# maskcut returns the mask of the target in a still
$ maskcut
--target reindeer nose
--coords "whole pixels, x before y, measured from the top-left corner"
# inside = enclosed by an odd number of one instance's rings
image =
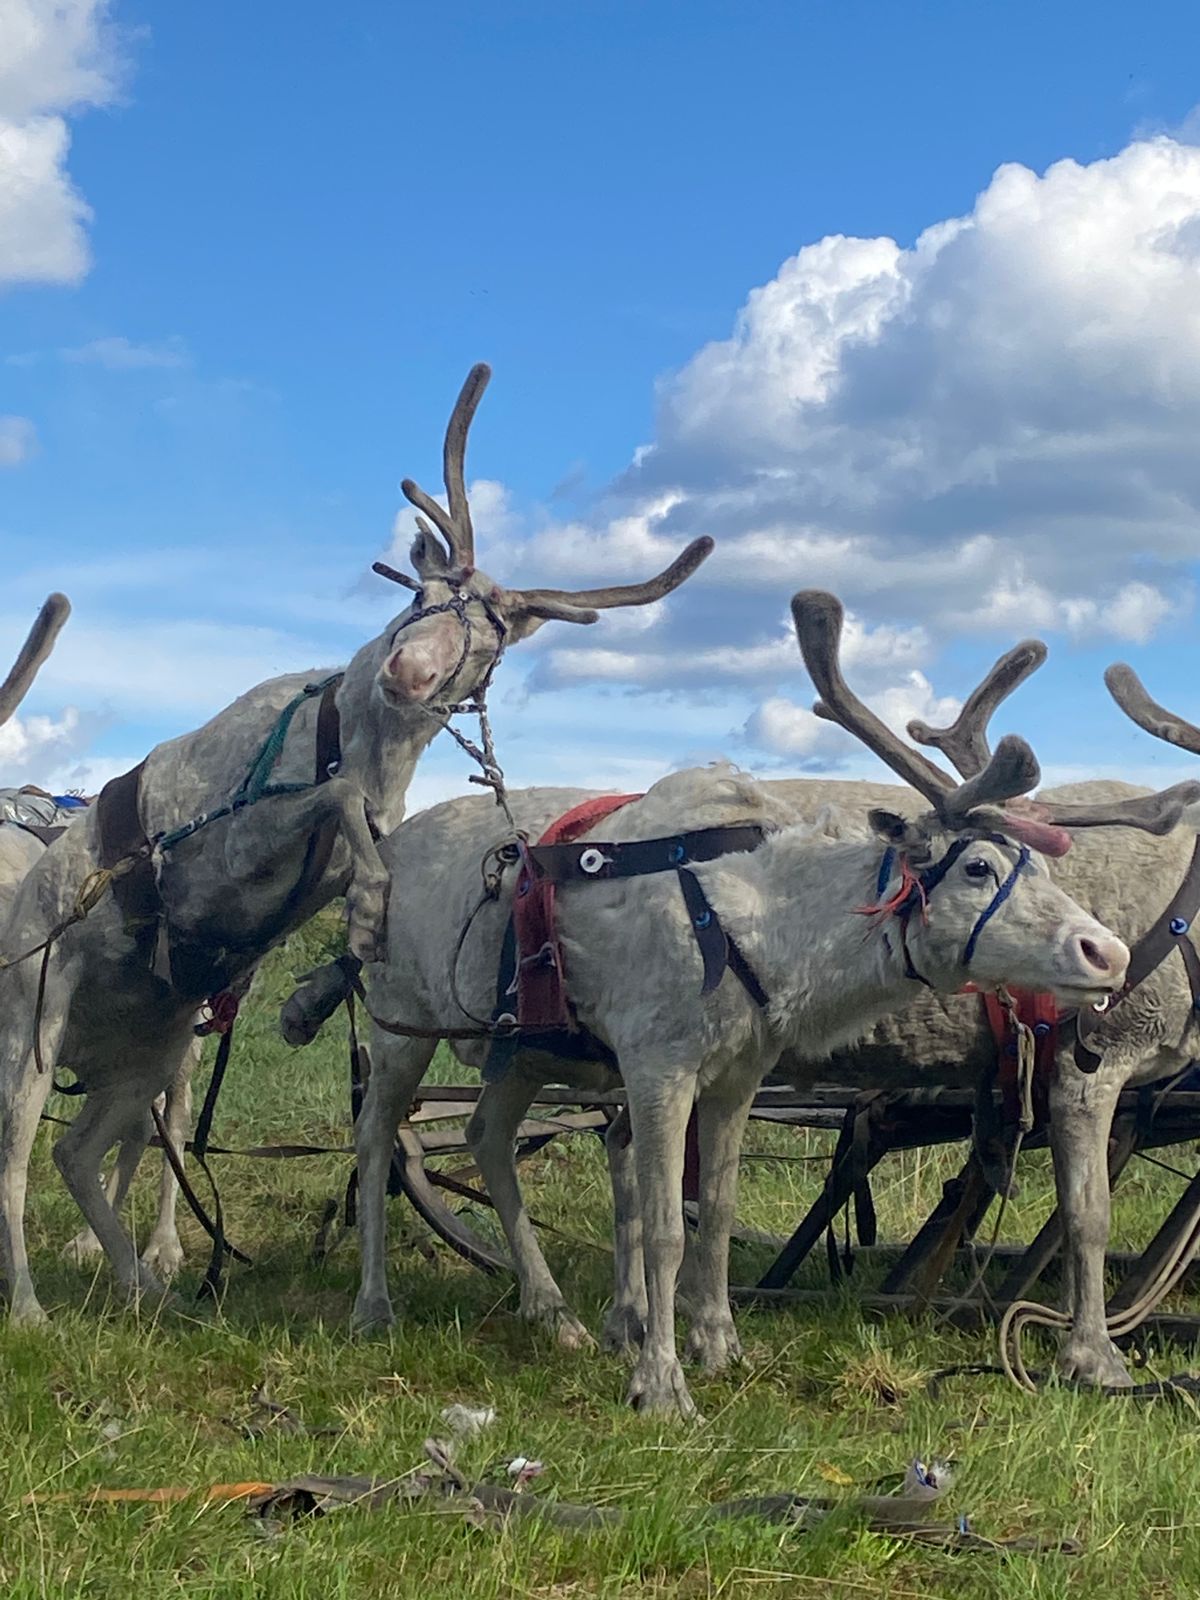
[[[1102,977],[1115,985],[1122,981],[1128,966],[1130,953],[1123,941],[1113,935],[1078,934],[1073,941],[1074,950],[1083,968]]]
[[[438,685],[439,675],[424,651],[401,646],[392,655],[385,668],[390,685],[395,692],[410,701],[419,703],[428,700]]]

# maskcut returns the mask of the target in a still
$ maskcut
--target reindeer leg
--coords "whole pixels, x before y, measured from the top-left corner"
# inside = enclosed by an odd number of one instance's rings
[[[146,1146],[148,1129],[142,1128],[136,1137],[131,1135],[121,1141],[118,1157],[107,1179],[102,1185],[108,1203],[119,1215]],[[91,1227],[84,1227],[63,1249],[63,1258],[82,1267],[103,1253],[100,1242]]]
[[[746,1125],[753,1102],[755,1085],[750,1084],[748,1094],[741,1083],[705,1089],[697,1104],[701,1184],[699,1231],[688,1290],[693,1307],[686,1356],[699,1362],[706,1374],[718,1373],[742,1354],[729,1300],[729,1260],[730,1238],[735,1219],[739,1155]]]
[[[1059,1353],[1058,1366],[1063,1375],[1089,1384],[1127,1386],[1132,1382],[1120,1352],[1108,1335],[1106,1325],[1105,1260],[1110,1228],[1110,1189],[1108,1173],[1108,1144],[1113,1115],[1126,1074],[1105,1063],[1093,1075],[1079,1072],[1068,1050],[1057,1056],[1050,1091],[1050,1134],[1059,1206],[1064,1228],[1064,1307],[1074,1321]]]
[[[606,1350],[621,1351],[635,1349],[643,1343],[647,1313],[647,1300],[643,1244],[643,1228],[635,1160],[628,1117],[621,1114],[609,1125],[605,1141],[614,1205],[614,1295],[602,1330],[601,1343]]]
[[[336,823],[339,839],[348,847],[351,859],[346,897],[350,950],[363,961],[383,960],[386,910],[390,879],[370,830],[363,794],[345,779],[337,778],[295,796],[271,798],[239,814],[225,839],[225,863],[232,877],[259,885],[296,853],[297,840],[312,836],[328,823]]]
[[[387,1284],[386,1237],[387,1185],[398,1125],[406,1116],[437,1046],[434,1040],[399,1039],[372,1028],[370,1049],[371,1067],[366,1095],[354,1128],[358,1162],[358,1221],[360,1238],[361,1278],[352,1318],[355,1327],[363,1331],[391,1327],[395,1320]]]
[[[176,1275],[183,1263],[184,1255],[176,1224],[178,1185],[172,1167],[164,1155],[162,1162],[158,1212],[154,1228],[141,1255],[142,1263],[164,1281],[168,1281]],[[188,1043],[166,1096],[165,1124],[174,1149],[182,1154],[191,1130],[192,1099],[191,1078],[200,1062],[203,1048],[201,1039],[193,1037]]]
[[[120,1221],[97,1178],[104,1157],[116,1141],[128,1142],[140,1154],[146,1142],[146,1099],[136,1079],[131,1083],[102,1084],[89,1093],[84,1107],[54,1147],[54,1161],[69,1190],[108,1257],[119,1285],[130,1297],[162,1295],[162,1286],[154,1274],[139,1262],[132,1239]]]
[[[518,1129],[545,1078],[532,1076],[515,1065],[497,1082],[485,1083],[466,1129],[466,1138],[502,1224],[513,1256],[520,1289],[520,1316],[527,1321],[544,1326],[553,1333],[558,1344],[569,1351],[594,1347],[594,1340],[568,1306],[548,1266],[523,1201],[515,1163],[515,1145]]]
[[[0,1267],[7,1290],[10,1322],[24,1326],[44,1322],[47,1316],[38,1302],[29,1270],[24,1233],[28,1164],[41,1113],[51,1086],[51,1073],[39,1073],[28,1046],[28,1028],[24,1019],[32,1013],[14,1005],[10,1017],[22,1019],[18,1028],[9,1023],[9,1047],[0,1063]],[[44,1046],[51,1060],[62,1030],[47,1023],[43,1033]]]
[[[645,1339],[626,1394],[630,1404],[647,1414],[694,1416],[696,1408],[687,1387],[676,1346],[674,1300],[677,1279],[684,1252],[682,1184],[687,1120],[695,1100],[696,1074],[692,1067],[663,1069],[658,1063],[634,1061],[631,1068],[623,1058],[620,1065],[627,1088],[643,1229],[643,1246],[648,1307]]]

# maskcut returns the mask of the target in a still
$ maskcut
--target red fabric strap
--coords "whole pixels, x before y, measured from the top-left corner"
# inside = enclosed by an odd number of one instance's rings
[[[570,1028],[573,1024],[566,997],[562,958],[555,930],[555,883],[535,875],[526,859],[519,874],[513,904],[518,964],[516,1015],[523,1026]],[[584,802],[557,818],[537,841],[538,845],[570,843],[628,803],[641,798],[642,794],[604,795]],[[531,959],[546,951],[544,960]]]
[[[1040,1121],[1048,1112],[1047,1086],[1057,1044],[1058,1009],[1053,995],[1013,989],[1009,991],[1015,1004],[1019,1020],[1035,1031],[1034,1107]],[[999,1056],[999,1082],[1003,1096],[1006,1116],[1015,1121],[1019,1114],[1019,1088],[1017,1080],[1017,1058],[1014,1038],[1007,1011],[994,993],[985,993],[982,997]]]

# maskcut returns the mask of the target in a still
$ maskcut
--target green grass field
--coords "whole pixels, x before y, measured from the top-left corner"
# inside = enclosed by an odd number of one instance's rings
[[[0,1591],[6,1596],[455,1596],[846,1596],[1180,1596],[1200,1593],[1200,1484],[1195,1465],[1200,1415],[1188,1407],[1130,1402],[1053,1389],[1034,1400],[991,1378],[955,1378],[932,1400],[921,1376],[946,1363],[988,1358],[988,1342],[927,1324],[863,1318],[849,1292],[826,1307],[740,1313],[748,1366],[718,1380],[693,1381],[704,1425],[647,1423],[621,1407],[626,1367],[614,1356],[564,1354],[516,1321],[511,1285],[463,1266],[394,1201],[391,1264],[400,1322],[391,1339],[355,1340],[347,1329],[358,1258],[352,1235],[318,1268],[309,1255],[325,1204],[345,1186],[344,1157],[273,1163],[217,1158],[230,1234],[255,1257],[254,1269],[233,1266],[221,1311],[194,1302],[207,1242],[186,1217],[189,1262],[172,1309],[138,1315],[109,1301],[107,1269],[81,1270],[58,1256],[78,1222],[50,1164],[50,1129],[39,1142],[31,1190],[31,1245],[39,1291],[55,1319],[47,1330],[0,1333],[5,1382],[0,1429]],[[343,1512],[267,1534],[237,1507],[19,1505],[25,1493],[283,1479],[301,1472],[397,1475],[416,1465],[445,1404],[494,1405],[497,1424],[462,1449],[462,1470],[479,1478],[519,1453],[546,1462],[534,1494],[628,1508],[623,1528],[585,1536],[531,1523],[496,1531],[434,1509]],[[844,1518],[806,1536],[751,1522],[704,1528],[693,1512],[706,1502],[778,1489],[828,1493],[902,1467],[913,1454],[954,1456],[961,1466],[944,1515],[966,1512],[978,1533],[1078,1536],[1083,1556],[944,1555],[865,1533]],[[339,1019],[307,1052],[291,1053],[275,1033],[277,1005],[324,935],[309,932],[262,973],[244,1018],[215,1133],[221,1142],[347,1139],[344,1033]],[[563,1228],[548,1250],[564,1288],[591,1327],[598,1328],[606,1295],[609,1199],[598,1141],[561,1141],[524,1168],[533,1212]],[[821,1183],[821,1163],[754,1159],[743,1166],[743,1220],[775,1234],[788,1231]],[[883,1236],[911,1232],[961,1151],[893,1158],[876,1187]],[[1117,1243],[1135,1243],[1164,1212],[1179,1182],[1136,1162],[1117,1203]],[[246,1438],[232,1425],[261,1381],[314,1428],[336,1428],[335,1436]],[[1023,1199],[1007,1213],[1005,1238],[1028,1238],[1051,1204],[1046,1160],[1035,1155],[1023,1163]],[[748,1148],[763,1154],[820,1155],[829,1138],[757,1127]],[[148,1159],[134,1199],[138,1227],[149,1230],[158,1166]],[[1164,1374],[1187,1364],[1181,1352],[1159,1352],[1153,1366]]]

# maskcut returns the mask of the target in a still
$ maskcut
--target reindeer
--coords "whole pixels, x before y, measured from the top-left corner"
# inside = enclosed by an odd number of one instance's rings
[[[22,883],[2,937],[8,961],[55,935],[39,1002],[39,957],[0,969],[0,1255],[13,1321],[42,1319],[27,1260],[23,1223],[28,1157],[54,1064],[70,1065],[87,1090],[85,1107],[54,1148],[55,1162],[127,1294],[161,1292],[97,1179],[104,1154],[119,1140],[140,1155],[149,1105],[176,1075],[192,1044],[194,1011],[205,999],[243,987],[264,953],[336,896],[346,896],[349,948],[361,959],[382,949],[389,878],[375,843],[402,820],[406,792],[419,756],[456,708],[482,697],[504,649],[551,620],[591,624],[602,609],[654,602],[682,583],[710,553],[712,540],[696,540],[662,573],[645,583],[573,592],[555,589],[506,590],[477,568],[465,477],[465,439],[490,373],[482,364],[469,374],[451,416],[444,443],[445,508],[408,479],[402,490],[421,515],[411,553],[416,579],[378,564],[376,569],[413,591],[413,603],[339,672],[292,674],[257,686],[197,731],[157,746],[137,769],[107,786],[94,808],[33,866]],[[86,917],[71,921],[81,893],[96,900]],[[113,872],[112,891],[98,896],[97,872]]]
[[[997,808],[1037,786],[1038,766],[1024,741],[1006,737],[983,770],[962,785],[894,736],[848,689],[837,666],[842,610],[833,596],[801,592],[792,604],[804,661],[835,716],[923,796],[927,810],[912,818],[883,808],[869,813],[873,839],[845,838],[836,823],[804,824],[780,789],[722,767],[674,774],[600,824],[597,856],[623,841],[678,838],[700,828],[757,825],[766,835],[759,846],[691,867],[713,912],[763,993],[728,978],[701,1000],[692,919],[669,875],[560,886],[558,929],[575,1014],[607,1059],[593,1066],[546,1056],[530,1039],[498,1081],[485,1082],[467,1137],[505,1229],[520,1279],[522,1316],[550,1327],[567,1346],[590,1342],[550,1275],[522,1205],[513,1162],[513,1137],[538,1087],[549,1080],[599,1088],[618,1070],[628,1095],[633,1167],[617,1130],[607,1140],[618,1203],[617,1294],[604,1333],[613,1345],[644,1337],[627,1396],[648,1412],[694,1411],[675,1347],[673,1296],[683,1248],[681,1184],[685,1124],[696,1105],[703,1185],[687,1354],[715,1372],[740,1353],[728,1299],[727,1272],[739,1143],[756,1088],[785,1052],[819,1060],[913,998],[916,975],[938,993],[1003,984],[1048,989],[1073,1006],[1099,1002],[1120,988],[1127,960],[1125,945],[1054,886],[1025,841],[1060,849],[1067,843],[1059,829]],[[477,906],[479,867],[501,843],[495,820],[478,800],[461,799],[428,810],[395,832],[382,849],[394,880],[405,884],[413,914],[390,919],[387,960],[369,968],[372,1071],[357,1128],[363,1268],[353,1317],[361,1328],[391,1324],[385,1253],[385,1187],[395,1134],[429,1064],[438,1030],[451,1034],[490,1009],[510,895]],[[1063,809],[1054,822],[1169,824],[1200,800],[1194,783],[1140,804]],[[509,797],[518,830],[532,838],[584,796],[579,791],[531,790]],[[483,1046],[456,1037],[451,1047],[467,1065],[482,1064]],[[916,883],[931,902],[928,918],[910,915]],[[862,907],[882,926],[865,938]]]
[[[22,880],[49,847],[58,824],[78,821],[78,811],[61,812],[52,803],[44,809],[46,827],[7,823],[0,817],[0,928],[8,914]],[[70,613],[69,601],[60,593],[48,597],[0,694],[0,725],[9,719],[28,690],[38,669],[49,655],[58,634]],[[163,1279],[175,1275],[184,1256],[175,1221],[177,1184],[170,1164],[164,1160],[157,1220],[141,1254],[142,1261]],[[195,1038],[164,1098],[168,1133],[178,1148],[186,1140],[191,1108],[190,1078],[201,1057],[202,1042]],[[86,1228],[70,1241],[64,1252],[67,1258],[80,1263],[101,1250],[98,1239]],[[109,1201],[127,1189],[133,1171],[126,1177],[119,1162],[108,1183]],[[127,1166],[133,1152],[122,1147],[122,1155]],[[35,791],[34,801],[46,799],[42,791]],[[17,791],[17,799],[31,791]]]
[[[1124,1358],[1107,1333],[1105,1299],[1105,1261],[1110,1225],[1108,1142],[1117,1099],[1125,1086],[1175,1077],[1196,1055],[1198,1017],[1184,960],[1165,959],[1087,1034],[1087,1056],[1077,1055],[1074,1030],[1061,1030],[1049,1085],[1049,1130],[1064,1240],[1063,1307],[1071,1322],[1058,1355],[1059,1372],[1078,1382],[1125,1388],[1132,1382]],[[1052,877],[1068,894],[1132,943],[1157,924],[1188,870],[1196,840],[1186,827],[1165,830],[1166,816],[1150,792],[1121,782],[1097,779],[1047,790],[1038,798],[1060,816],[1074,814],[1076,827],[1090,810],[1102,816],[1112,807],[1141,817],[1141,830],[1080,835],[1069,853],[1051,862]],[[974,1084],[995,1065],[995,1043],[977,1000],[921,994],[906,1011],[881,1019],[859,1043],[823,1062],[794,1055],[780,1063],[780,1071],[805,1087],[820,1078],[847,1086],[882,1087],[912,1083]],[[1001,659],[967,701],[954,726],[938,730],[916,721],[907,730],[920,743],[940,749],[965,779],[984,769],[989,758],[986,725],[996,707],[1040,661],[1026,644]],[[1105,681],[1120,709],[1147,733],[1200,755],[1200,728],[1153,702],[1129,665],[1110,667]],[[854,803],[845,784],[835,798],[827,784],[794,782],[780,788],[805,813],[833,799]]]

